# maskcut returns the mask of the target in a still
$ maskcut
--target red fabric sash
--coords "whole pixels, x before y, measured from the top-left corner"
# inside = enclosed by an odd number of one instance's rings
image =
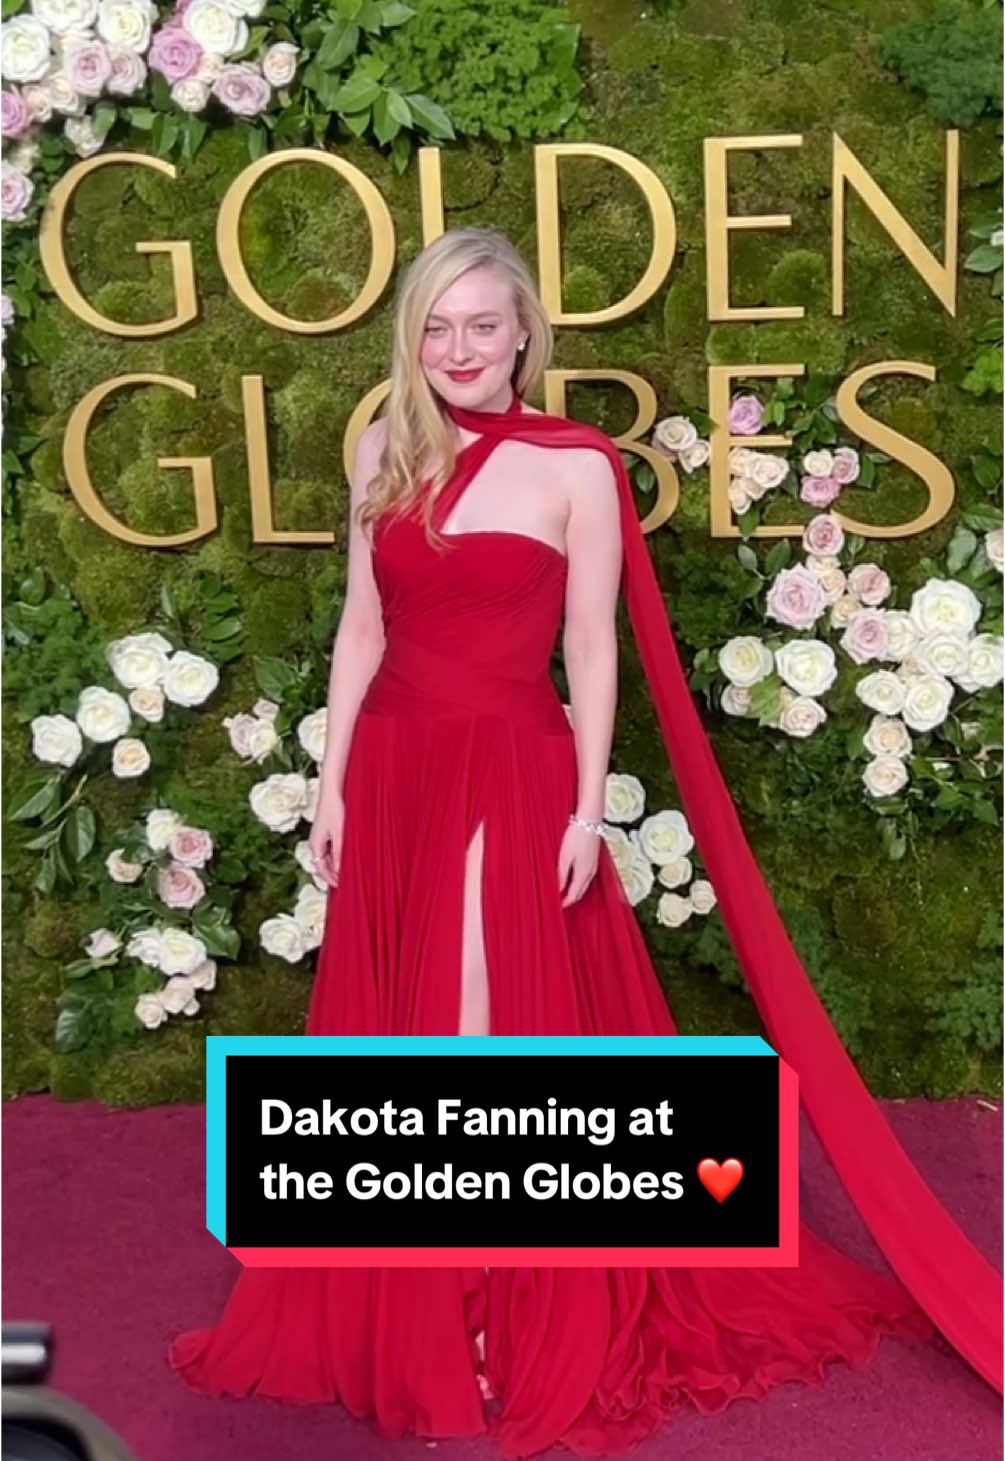
[[[991,1386],[1002,1393],[1002,1280],[934,1195],[900,1144],[844,1048],[792,944],[752,852],[689,689],[657,576],[642,531],[628,475],[615,441],[595,427],[551,415],[524,411],[516,394],[504,412],[476,412],[446,404],[449,417],[463,430],[545,446],[600,449],[608,457],[617,478],[623,543],[622,590],[680,798],[717,897],[723,920],[773,1049],[798,1073],[801,1103],[852,1200],[899,1279],[948,1340]],[[457,463],[462,479],[476,475],[480,454],[465,453]]]

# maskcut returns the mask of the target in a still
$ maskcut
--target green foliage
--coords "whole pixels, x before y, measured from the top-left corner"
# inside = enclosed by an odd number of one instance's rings
[[[898,72],[906,83],[924,93],[927,104],[936,117],[954,127],[968,127],[984,114],[1002,112],[1001,17],[999,5],[978,7],[965,0],[939,0],[931,14],[896,25],[879,38],[877,49],[880,60]]]

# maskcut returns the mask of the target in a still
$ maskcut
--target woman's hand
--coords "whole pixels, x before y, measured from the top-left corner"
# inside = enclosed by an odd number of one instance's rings
[[[338,881],[344,818],[344,804],[341,795],[329,793],[320,797],[308,841],[317,872],[330,887],[337,887]]]
[[[574,823],[569,823],[560,846],[558,870],[559,874],[559,890],[564,893],[561,906],[565,908],[578,901],[593,880],[598,865],[600,839],[595,833]]]

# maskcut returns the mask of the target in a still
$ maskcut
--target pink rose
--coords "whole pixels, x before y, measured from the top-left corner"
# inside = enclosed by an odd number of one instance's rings
[[[267,107],[271,94],[271,89],[267,81],[255,67],[245,62],[225,64],[212,86],[212,93],[234,114],[249,117],[258,115]]]
[[[179,25],[163,27],[154,35],[148,56],[149,66],[163,75],[168,82],[173,84],[194,74],[202,58],[202,47]]]
[[[875,564],[867,563],[854,567],[849,576],[849,589],[866,605],[874,606],[883,602],[888,596],[891,590],[891,583],[887,573]]]
[[[796,566],[782,569],[773,581],[767,597],[766,615],[787,626],[795,628],[811,628],[825,608],[826,600],[819,576],[803,565]]]
[[[173,862],[169,867],[160,869],[157,878],[157,889],[159,897],[168,907],[186,909],[192,909],[205,895],[205,887],[197,873],[190,868]]]
[[[844,545],[844,532],[839,520],[831,514],[820,514],[812,519],[805,527],[802,540],[803,550],[814,557],[827,557],[839,554]]]
[[[889,635],[883,612],[870,609],[862,609],[853,615],[844,631],[841,640],[842,647],[856,663],[861,664],[871,660],[889,658]]]
[[[111,74],[112,69],[106,46],[99,39],[87,39],[71,43],[72,38],[68,37],[63,50],[63,69],[70,84],[77,93],[83,96],[96,97],[100,95]]]
[[[833,479],[842,485],[846,485],[857,480],[860,469],[859,453],[850,447],[839,447],[833,454],[833,462],[831,473]]]
[[[147,76],[147,67],[142,58],[135,52],[123,46],[110,46],[108,50],[111,70],[106,89],[113,94],[125,96],[134,95],[143,85]]]
[[[206,830],[185,826],[176,829],[169,838],[167,849],[175,861],[188,867],[203,867],[213,855],[213,842],[210,834]]]
[[[754,435],[760,432],[763,419],[763,406],[759,399],[751,394],[739,394],[734,397],[729,411],[728,424],[730,433],[734,435]]]
[[[814,506],[825,507],[829,506],[841,492],[841,484],[832,477],[819,477],[804,475],[801,479],[800,498]]]
[[[12,166],[4,159],[0,165],[0,215],[5,221],[18,222],[24,220],[34,192],[34,184],[28,176]]]
[[[19,91],[15,89],[2,91],[2,110],[0,110],[0,129],[4,138],[17,138],[22,136],[32,123],[32,116],[27,104]]]

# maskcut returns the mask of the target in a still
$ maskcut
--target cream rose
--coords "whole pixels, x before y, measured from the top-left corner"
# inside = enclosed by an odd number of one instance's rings
[[[153,632],[130,635],[113,641],[107,646],[106,656],[113,675],[123,687],[130,689],[158,686],[162,681],[168,666],[168,657],[172,651],[172,645],[162,634]]]
[[[50,64],[50,37],[48,27],[34,15],[17,15],[0,27],[0,57],[4,81],[11,83],[39,82],[46,74]]]
[[[884,617],[886,626],[888,647],[887,654],[889,659],[900,662],[907,658],[912,653],[920,638],[918,629],[908,612],[900,610],[885,610]]]
[[[833,685],[838,673],[834,652],[832,647],[820,640],[811,639],[807,640],[790,640],[775,652],[775,662],[778,673],[784,682],[799,696],[815,697],[823,694]]]
[[[30,9],[34,16],[56,36],[62,36],[74,33],[82,35],[92,27],[97,16],[98,6],[97,0],[30,0]]]
[[[304,815],[308,800],[308,787],[306,779],[298,773],[275,773],[252,787],[248,797],[255,816],[273,831],[280,832],[292,831]]]
[[[822,449],[809,452],[804,455],[802,461],[802,471],[813,477],[827,477],[831,476],[834,460],[832,453],[828,450]]]
[[[82,752],[83,744],[80,730],[77,724],[64,714],[36,716],[31,722],[33,755],[42,762],[69,767],[75,764]]]
[[[119,951],[122,947],[121,939],[112,931],[105,927],[100,927],[91,932],[85,944],[85,949],[90,959],[101,959]]]
[[[219,672],[217,666],[204,658],[186,651],[178,651],[169,659],[163,678],[163,689],[168,700],[188,708],[202,704],[219,684]]]
[[[936,630],[922,637],[913,649],[912,658],[923,673],[955,678],[966,673],[969,660],[969,642],[957,635],[943,630]]]
[[[160,969],[163,949],[163,936],[160,928],[148,927],[133,934],[126,947],[126,954],[153,968]]]
[[[678,455],[678,462],[689,475],[707,464],[710,457],[710,443],[704,440],[699,440],[691,446],[681,449]]]
[[[643,814],[645,807],[645,793],[642,784],[637,777],[626,773],[610,773],[606,776],[604,819],[612,823],[625,823],[634,822]]]
[[[724,713],[734,716],[743,717],[750,713],[751,701],[750,690],[729,683],[723,689],[720,701],[721,707]]]
[[[748,688],[767,677],[773,669],[774,658],[770,649],[756,636],[744,635],[731,638],[719,651],[718,662],[720,669],[733,686]]]
[[[905,785],[908,779],[908,773],[903,760],[892,755],[881,755],[873,758],[864,768],[862,779],[869,792],[875,799],[895,794]]]
[[[131,715],[129,707],[125,700],[117,693],[92,685],[80,692],[75,719],[84,736],[97,743],[105,743],[113,741],[124,735],[130,724]]]
[[[118,45],[109,45],[108,50],[111,68],[111,74],[107,83],[107,91],[113,95],[128,96],[134,95],[145,83],[147,76],[147,66],[141,57],[131,49]]]
[[[210,84],[198,74],[179,80],[172,85],[170,91],[171,99],[182,111],[191,115],[196,115],[204,111],[210,99]]]
[[[982,607],[979,599],[969,587],[954,580],[931,579],[913,594],[909,613],[922,636],[939,629],[966,637],[971,634],[980,617]]]
[[[154,1029],[166,1021],[168,1016],[159,995],[155,993],[147,993],[139,996],[134,1006],[134,1013],[138,1021],[147,1029]]]
[[[290,963],[300,962],[306,951],[303,932],[294,918],[288,914],[280,914],[260,924],[259,936],[262,947],[267,953],[280,957]]]
[[[807,738],[827,719],[827,714],[823,706],[818,701],[805,696],[796,696],[782,711],[779,718],[779,728],[786,734],[794,738]]]
[[[159,852],[166,850],[172,835],[182,824],[182,820],[177,813],[169,809],[157,808],[148,813],[145,824],[145,834],[148,846],[154,851]]]
[[[752,460],[745,475],[753,479],[762,492],[775,488],[783,482],[789,473],[789,464],[786,459],[765,451],[752,451]]]
[[[328,901],[326,891],[319,890],[313,883],[303,885],[299,892],[293,910],[293,918],[302,931],[305,950],[309,951],[319,947],[322,941]]]
[[[323,759],[326,741],[327,709],[322,708],[303,717],[297,725],[297,734],[300,744],[314,762],[320,764]]]
[[[105,860],[105,867],[112,881],[122,884],[130,884],[138,880],[143,872],[143,865],[127,861],[123,855],[122,847],[113,850]]]
[[[194,999],[195,989],[190,979],[182,975],[175,975],[168,979],[158,996],[163,1007],[168,1014],[178,1014],[188,1009]]]
[[[694,839],[684,814],[678,810],[663,810],[647,817],[638,829],[638,844],[644,856],[656,865],[666,865],[688,854],[694,846]]]
[[[999,636],[986,633],[974,636],[967,645],[968,661],[965,673],[956,676],[956,683],[968,694],[983,688],[992,688],[1003,679],[1002,657],[1004,640]]]
[[[160,970],[166,974],[190,974],[206,960],[207,952],[203,942],[183,929],[170,927],[161,932],[161,947]]]
[[[309,843],[306,839],[298,842],[294,850],[294,857],[299,866],[310,876],[317,887],[325,890],[328,885],[318,872]]]
[[[871,673],[858,682],[855,687],[855,693],[859,700],[869,708],[884,715],[893,716],[900,714],[904,707],[907,687],[905,681],[897,674],[888,670],[879,670]]]
[[[699,879],[694,882],[689,890],[691,904],[695,912],[701,915],[707,915],[717,903],[717,899],[712,883],[706,879]]]
[[[63,134],[72,147],[76,155],[81,158],[89,157],[100,151],[104,144],[104,139],[96,132],[92,119],[87,115],[79,117],[68,117],[64,123]]]
[[[267,49],[262,60],[263,75],[272,87],[277,88],[287,87],[293,81],[297,67],[298,47],[288,42],[276,42]]]
[[[865,605],[875,607],[888,597],[891,590],[891,582],[886,572],[875,564],[868,563],[856,565],[848,575],[849,590]]]
[[[659,867],[656,874],[659,882],[667,888],[674,889],[685,885],[690,881],[693,874],[693,865],[691,859],[687,857],[682,857],[673,862]]]
[[[653,865],[640,849],[637,838],[628,836],[622,828],[612,828],[604,835],[622,887],[630,904],[635,907],[651,892],[654,881]]]
[[[213,959],[207,959],[187,976],[195,990],[212,990],[216,985],[217,965]]]
[[[131,691],[128,697],[128,703],[133,712],[149,723],[158,723],[163,719],[165,704],[165,698],[160,686],[152,685],[138,688]]]
[[[863,736],[864,747],[875,757],[888,756],[905,757],[911,754],[912,742],[909,732],[902,719],[877,714],[873,716],[868,729]]]
[[[829,618],[830,626],[835,629],[844,628],[863,607],[857,597],[846,592],[831,605]]]
[[[694,911],[693,907],[689,899],[672,892],[668,892],[661,895],[658,901],[656,911],[657,921],[667,927],[679,927],[689,919]]]
[[[244,49],[248,41],[248,26],[244,19],[216,0],[192,0],[181,19],[184,29],[204,50],[213,54],[226,57]]]
[[[156,6],[148,0],[99,0],[97,26],[98,35],[109,44],[129,49],[139,53],[145,52],[150,45],[152,21],[157,17]]]
[[[747,511],[753,500],[743,483],[752,479],[738,478],[730,481],[728,488],[728,495],[731,507],[737,515],[741,515]]]
[[[148,748],[141,740],[131,737],[123,737],[116,741],[113,747],[111,766],[113,775],[121,779],[128,779],[140,776],[150,767],[151,760]]]
[[[985,533],[984,542],[985,554],[992,565],[1001,573],[1005,570],[1005,534],[1002,527],[998,527]]]
[[[905,723],[913,730],[920,732],[931,730],[945,720],[954,694],[954,687],[949,681],[937,675],[923,673],[912,678],[906,682],[904,702],[902,712]]]
[[[685,416],[675,415],[663,419],[656,424],[653,431],[653,443],[667,454],[675,454],[692,447],[698,442],[698,431],[694,424]]]

